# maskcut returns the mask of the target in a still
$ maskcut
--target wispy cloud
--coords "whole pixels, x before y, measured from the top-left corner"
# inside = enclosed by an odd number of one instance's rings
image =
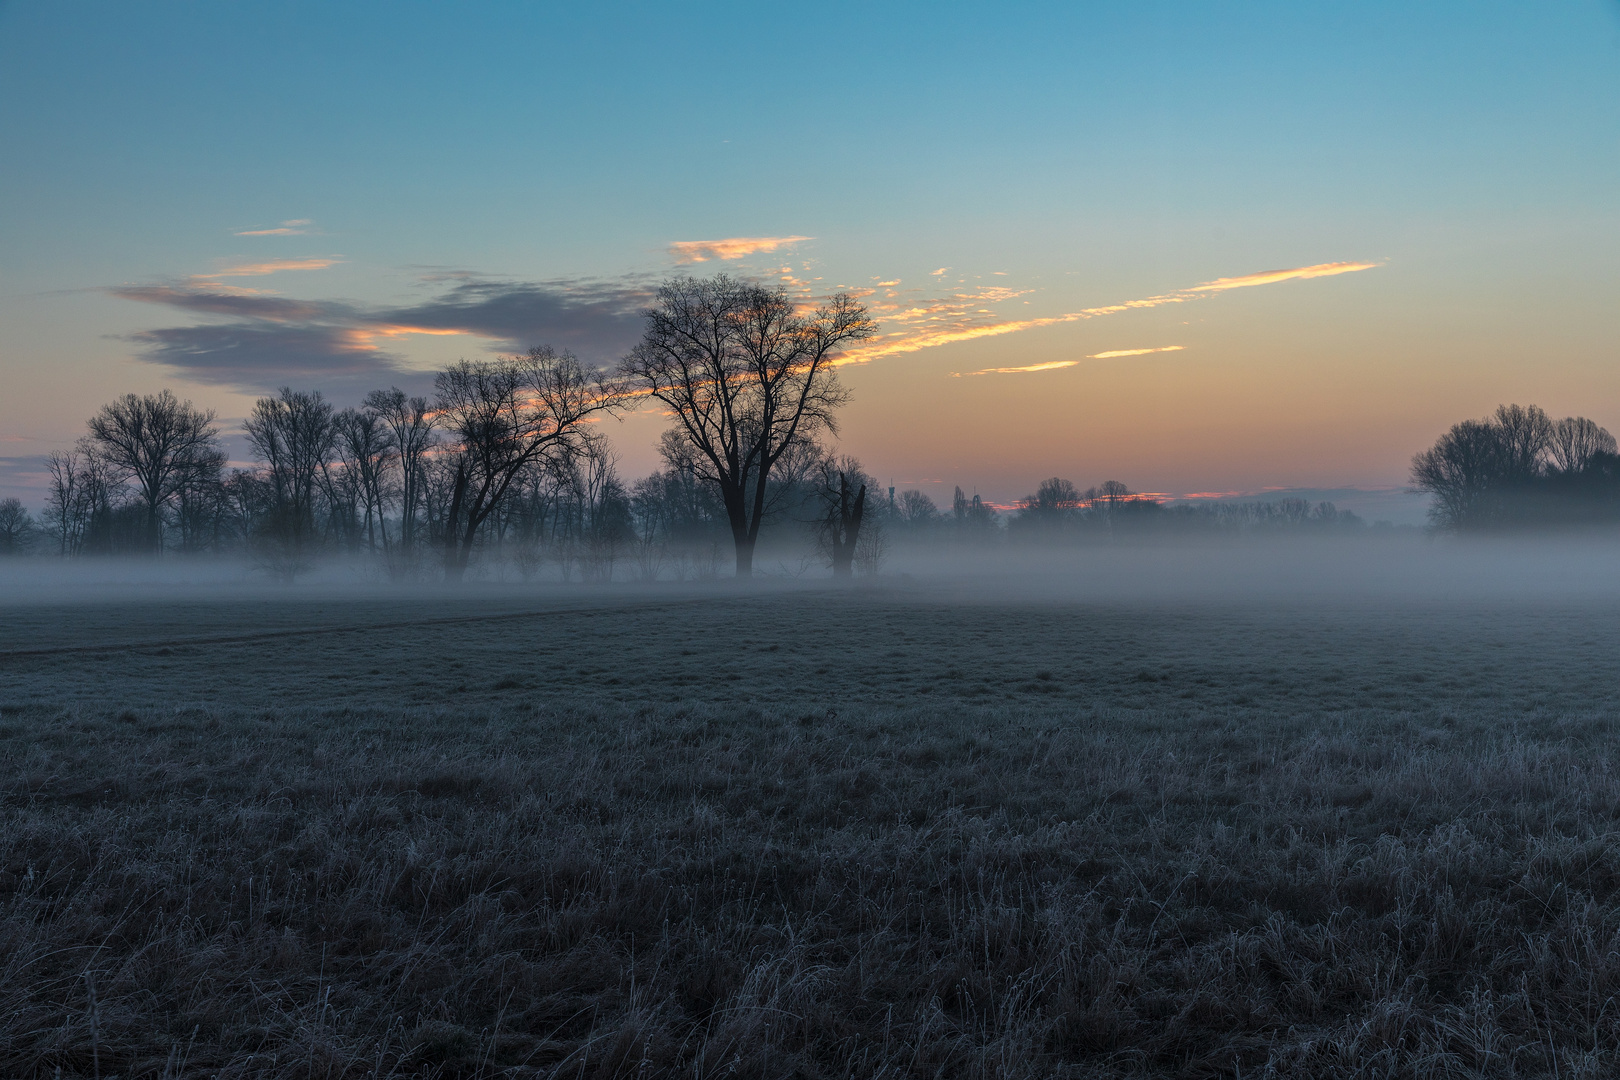
[[[885,326],[898,327],[880,338],[839,357],[837,364],[858,364],[957,342],[1016,333],[1032,329],[1087,320],[1115,314],[1201,300],[1231,289],[1301,278],[1321,277],[1376,268],[1378,263],[1337,262],[1221,279],[1168,293],[1051,316],[1023,319],[1001,318],[994,306],[1028,295],[1031,290],[1017,290],[1001,286],[981,286],[926,299],[895,292],[871,299],[868,305]],[[1132,355],[1128,351],[1112,355]]]
[[[1049,362],[1019,367],[1004,367],[983,369],[978,371],[952,373],[952,377],[974,376],[992,374],[1007,374],[1037,372],[1072,367],[1079,363],[1075,360]]]
[[[241,264],[217,270],[208,275],[195,275],[193,281],[211,277],[230,277],[261,276],[286,271],[301,271],[326,269],[341,262],[341,257],[322,257],[297,259],[281,259]]]
[[[232,234],[238,236],[267,236],[306,235],[315,232],[311,227],[313,223],[311,219],[293,219],[282,222],[279,227],[263,229],[238,231]]]
[[[1381,264],[1360,262],[1336,262],[1289,269],[1276,270],[1228,278],[1222,278],[1196,286],[1186,291],[1197,292],[1213,292],[1274,283],[1294,279],[1304,279],[1322,277],[1376,268]]]
[[[207,285],[195,286],[156,285],[119,287],[108,290],[114,296],[143,303],[163,305],[196,313],[283,323],[297,322],[342,321],[352,309],[346,305],[330,302],[306,301],[213,288]]]
[[[1178,345],[1160,347],[1112,350],[1089,355],[1088,359],[1107,359],[1178,351],[1182,351],[1187,347]]]
[[[668,251],[678,264],[683,265],[707,261],[711,259],[730,260],[742,258],[752,254],[773,252],[783,247],[814,239],[813,237],[795,235],[783,237],[741,237],[703,241],[683,241],[670,244]]]
[[[987,368],[976,371],[952,373],[952,377],[1040,372],[1078,366],[1079,360],[1061,360],[1040,363],[1024,366]],[[1176,345],[1162,347],[1112,350],[1089,355],[1086,359],[1107,359],[1179,351],[1185,350],[1185,346]],[[1027,326],[1016,324],[1008,324],[1025,328]]]

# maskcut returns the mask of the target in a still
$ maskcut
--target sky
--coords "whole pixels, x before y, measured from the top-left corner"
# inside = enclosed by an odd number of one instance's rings
[[[948,501],[954,485],[1008,504],[1050,476],[1176,495],[1294,489],[1390,492],[1406,484],[1409,459],[1453,423],[1514,400],[1620,427],[1620,2],[1569,2],[997,4],[97,3],[0,1],[0,493],[40,504],[43,455],[70,447],[104,401],[165,388],[217,412],[234,456],[246,460],[239,427],[254,398],[286,384],[351,404],[376,386],[425,392],[444,363],[548,344],[609,365],[635,342],[649,292],[670,275],[724,272],[777,284],[804,300],[854,291],[880,321],[880,336],[839,369],[852,393],[837,443],[880,479]],[[606,424],[626,476],[652,471],[665,418],[649,409]]]

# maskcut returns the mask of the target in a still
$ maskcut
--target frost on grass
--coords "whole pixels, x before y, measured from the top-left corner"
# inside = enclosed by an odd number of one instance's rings
[[[1613,824],[1620,796],[1604,722],[1594,718],[1423,720],[1360,714],[1336,725],[1097,711],[1055,717],[996,707],[952,714],[848,708],[835,719],[703,707],[556,713],[143,713],[132,717],[30,710],[5,717],[5,815],[0,847],[0,1074],[230,1075],[1113,1075],[1536,1075],[1589,1075],[1620,1046],[1620,1016],[1603,1006],[1620,988],[1620,864]]]
[[[139,618],[86,611],[71,635],[92,652],[54,652],[43,615],[0,663],[0,1076],[962,1076],[1602,1076],[1620,1049],[1620,756],[1614,739],[1615,619],[1602,606],[1459,611],[923,605],[914,600],[793,595],[757,605],[748,597],[403,631],[378,612],[374,631],[156,647]],[[750,643],[728,668],[705,667],[701,633],[719,622]]]

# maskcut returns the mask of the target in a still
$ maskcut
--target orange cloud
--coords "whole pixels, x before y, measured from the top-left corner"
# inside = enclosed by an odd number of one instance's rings
[[[442,328],[382,323],[364,327],[348,329],[342,332],[347,347],[358,349],[371,349],[377,338],[392,338],[407,335],[451,336],[469,334],[473,332],[459,328]]]
[[[1079,361],[1071,360],[1055,361],[1019,367],[1007,367],[984,369],[978,371],[963,373],[953,373],[953,377],[973,376],[988,374],[1001,374],[1035,372],[1071,367],[1077,365]]]
[[[1161,304],[1185,302],[1196,297],[1172,295],[1152,298],[1054,316],[996,323],[992,322],[896,335],[898,339],[878,343],[850,351],[834,361],[838,365],[864,363],[884,357],[912,352],[955,342],[1019,332],[1030,329],[1078,321],[1138,308],[1153,307]],[[990,314],[986,309],[978,309],[968,314],[975,316]]]
[[[971,376],[989,374],[1003,374],[1036,372],[1066,368],[1075,366],[1080,362],[1076,360],[1062,360],[1015,367],[998,367],[963,373],[952,373],[954,377]],[[1087,359],[1103,359],[1183,350],[1186,346],[1170,346],[1166,347],[1119,350],[1108,351],[1088,356]],[[1036,322],[1043,322],[1047,320],[1031,320],[1023,323],[1003,324],[1014,329],[1023,329]]]
[[[1101,352],[1097,354],[1092,354],[1087,358],[1096,359],[1102,359],[1133,356],[1185,350],[1185,346],[1176,345],[1163,347],[1114,350]]]
[[[313,224],[311,219],[293,219],[282,222],[280,227],[268,229],[239,231],[233,234],[237,236],[305,235],[312,231],[307,227]]]
[[[707,261],[711,259],[730,260],[741,258],[759,252],[772,252],[781,247],[813,239],[813,237],[795,235],[784,237],[739,237],[708,241],[685,241],[672,243],[668,250],[678,264],[687,264]]]
[[[874,302],[869,305],[872,314],[886,324],[901,326],[880,340],[845,353],[833,362],[838,365],[856,364],[961,341],[1020,332],[1029,329],[1079,321],[1130,311],[1201,300],[1225,290],[1301,278],[1323,277],[1375,268],[1381,263],[1337,262],[1222,279],[1169,293],[1052,316],[1021,320],[997,321],[989,305],[1026,295],[1030,290],[1016,290],[1001,286],[987,286],[926,301]],[[1104,358],[1180,350],[1182,346],[1155,349],[1110,351],[1089,358]],[[1045,370],[1042,366],[1014,370]]]
[[[1335,262],[1296,268],[1270,271],[1229,278],[1222,278],[1193,287],[1189,292],[1211,292],[1273,283],[1293,279],[1302,279],[1329,276],[1375,268],[1381,264],[1353,262]]]
[[[188,287],[192,289],[201,290],[216,294],[230,296],[253,296],[276,295],[273,290],[258,289],[246,287],[229,285],[219,282],[202,280],[203,276],[197,275],[189,279]]]
[[[218,270],[208,275],[195,275],[195,278],[219,277],[258,276],[289,270],[316,270],[328,268],[343,260],[335,258],[286,259],[244,264]]]

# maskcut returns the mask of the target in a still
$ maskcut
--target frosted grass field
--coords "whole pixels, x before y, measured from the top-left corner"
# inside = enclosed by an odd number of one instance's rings
[[[1606,1076],[1620,1044],[1620,740],[1620,604],[1605,551],[1116,552],[974,575],[918,564],[861,589],[780,580],[751,586],[521,587],[489,580],[455,593],[323,579],[279,591],[249,582],[12,582],[0,643],[0,1075],[61,1076]]]

